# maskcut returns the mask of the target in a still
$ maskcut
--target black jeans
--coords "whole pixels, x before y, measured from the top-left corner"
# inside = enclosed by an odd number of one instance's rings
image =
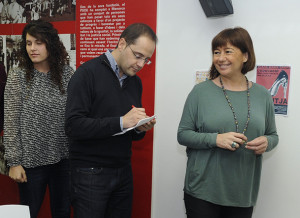
[[[36,218],[39,212],[42,202],[43,202],[47,186],[47,184],[49,188],[50,200],[51,213],[53,218],[70,218],[70,179],[69,160],[63,160],[58,163],[49,165],[32,168],[24,168],[26,173],[27,179],[27,183],[19,183],[20,204],[25,205],[29,206],[31,218]]]
[[[74,211],[74,218],[130,218],[131,216],[133,192],[133,182],[131,165],[119,168],[75,168],[71,170],[71,201]]]
[[[187,218],[250,218],[252,217],[253,207],[235,207],[223,206],[211,203],[194,197],[185,193],[184,194],[184,198],[186,210]]]

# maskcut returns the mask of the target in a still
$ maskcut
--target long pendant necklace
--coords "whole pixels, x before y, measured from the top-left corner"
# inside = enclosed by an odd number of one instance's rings
[[[225,89],[222,81],[221,76],[219,76],[220,84],[221,84],[224,95],[233,114],[234,120],[236,127],[236,132],[239,132],[239,126],[238,122],[234,109],[232,105]],[[247,120],[244,128],[242,134],[245,134],[246,131],[249,123],[250,117],[250,95],[249,86],[249,82],[246,76],[245,75],[247,86],[247,99],[248,109]]]

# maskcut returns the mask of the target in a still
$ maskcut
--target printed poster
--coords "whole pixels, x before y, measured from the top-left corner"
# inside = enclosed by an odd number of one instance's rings
[[[284,115],[286,116],[288,112],[288,99],[289,93],[290,75],[291,67],[289,66],[257,66],[257,77],[256,82],[261,85],[268,89],[273,99],[274,104],[275,114],[280,115]]]
[[[209,71],[196,71],[196,84],[198,84],[209,79]]]

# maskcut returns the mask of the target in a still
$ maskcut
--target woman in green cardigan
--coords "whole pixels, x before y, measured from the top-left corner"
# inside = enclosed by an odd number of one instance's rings
[[[189,218],[250,218],[257,199],[259,187],[263,153],[272,150],[278,143],[278,137],[276,129],[272,96],[264,87],[248,80],[245,74],[255,68],[255,55],[251,38],[247,31],[242,28],[232,28],[221,31],[213,40],[212,45],[213,62],[210,71],[210,79],[195,86],[188,96],[184,108],[181,120],[179,125],[177,138],[179,143],[187,147],[186,151],[188,157],[184,190],[184,198],[187,216]]]

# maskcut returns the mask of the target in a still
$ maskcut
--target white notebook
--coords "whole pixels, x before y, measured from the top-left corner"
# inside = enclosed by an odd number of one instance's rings
[[[138,127],[145,124],[146,123],[154,119],[156,119],[156,115],[153,115],[153,116],[143,119],[142,119],[133,127],[132,127],[125,129],[121,132],[115,134],[112,136],[120,135],[126,133],[126,132]]]

